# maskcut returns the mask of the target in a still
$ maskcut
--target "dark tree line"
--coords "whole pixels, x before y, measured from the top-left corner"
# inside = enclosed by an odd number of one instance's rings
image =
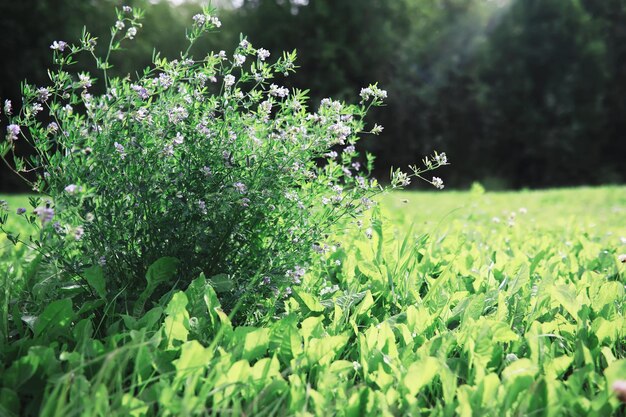
[[[220,10],[224,30],[198,45],[198,53],[220,49],[231,50],[243,32],[254,45],[271,50],[274,59],[283,50],[298,49],[300,70],[285,81],[286,86],[310,89],[313,102],[329,96],[355,101],[360,88],[376,81],[389,92],[388,106],[373,113],[371,119],[386,127],[381,136],[364,141],[365,147],[376,155],[380,178],[385,179],[390,166],[405,166],[436,150],[446,152],[453,164],[441,173],[449,186],[464,187],[478,180],[490,187],[539,187],[584,184],[619,183],[626,181],[626,38],[626,0],[516,0],[507,1],[463,0],[310,0],[308,6],[296,6],[288,0],[246,0],[241,8]],[[0,97],[19,101],[19,81],[26,77],[31,83],[44,84],[50,57],[48,46],[53,39],[77,39],[83,24],[105,40],[113,15],[113,1],[78,1],[26,0],[0,3]],[[139,1],[129,3],[146,7],[146,19],[133,50],[119,54],[114,61],[118,74],[132,73],[148,65],[155,47],[168,57],[175,57],[184,44],[184,29],[200,6],[191,3],[175,7],[164,1],[153,5]],[[14,178],[2,169],[0,186],[12,190]]]

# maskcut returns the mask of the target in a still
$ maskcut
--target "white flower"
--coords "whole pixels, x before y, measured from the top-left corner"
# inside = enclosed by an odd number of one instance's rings
[[[380,101],[387,98],[387,91],[378,88],[377,86],[372,85],[368,87],[361,89],[360,95],[363,101],[366,101],[372,98],[375,100]]]
[[[375,123],[373,128],[372,129],[370,133],[376,135],[380,134],[383,131],[384,127]]]
[[[132,8],[130,6],[124,5],[126,6],[122,6],[124,7],[122,8],[125,13],[129,13],[132,12]]]
[[[120,30],[124,29],[125,25],[123,21],[118,20],[115,24],[115,28],[118,30]]]
[[[137,29],[135,27],[131,27],[127,30],[126,37],[133,40],[137,33]]]
[[[619,262],[624,263],[626,263],[626,254],[620,254],[618,257]]]
[[[8,100],[8,99],[4,101],[4,111],[6,115],[11,115],[12,113],[12,104],[11,100]]]
[[[179,145],[183,143],[184,139],[183,135],[179,132],[177,132],[175,137],[173,140],[174,144]]]
[[[281,97],[282,98],[286,97],[289,93],[288,89],[284,87],[279,87],[275,84],[271,84],[269,94],[275,96]]]
[[[270,52],[267,50],[263,48],[261,48],[257,50],[257,54],[258,58],[262,61],[264,61],[270,56]]]
[[[436,187],[438,189],[442,189],[444,188],[444,184],[442,179],[438,177],[433,177],[432,180],[432,185]]]
[[[434,159],[435,162],[440,165],[446,165],[447,163],[447,157],[445,153],[440,153],[442,154],[435,154]]]
[[[194,23],[199,26],[204,26],[207,20],[206,21],[206,16],[202,14],[197,14],[195,15],[194,15],[192,19],[193,19]]]
[[[90,76],[89,78],[89,74],[84,73],[80,73],[78,76],[80,86],[84,88],[88,88],[92,86]]]
[[[216,17],[210,17],[210,20],[213,25],[218,28],[221,27],[222,24],[220,20]]]
[[[243,55],[239,54],[234,54],[234,65],[237,66],[241,66],[245,63],[246,59],[247,58]]]
[[[50,45],[50,49],[57,50],[63,52],[68,45],[66,42],[62,41],[55,41]]]
[[[229,74],[224,77],[224,83],[226,88],[228,88],[234,85],[235,83],[235,78],[233,75]]]

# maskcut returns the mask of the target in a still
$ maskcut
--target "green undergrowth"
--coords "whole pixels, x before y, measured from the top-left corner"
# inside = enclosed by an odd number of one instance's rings
[[[336,238],[337,243],[322,265],[311,268],[286,302],[287,312],[279,316],[258,318],[256,327],[236,325],[220,307],[216,292],[204,276],[197,277],[186,291],[177,292],[146,308],[141,318],[128,313],[109,317],[95,314],[87,305],[76,305],[70,294],[36,307],[32,305],[42,281],[55,277],[27,248],[1,243],[0,275],[4,281],[0,317],[0,415],[89,416],[295,415],[382,416],[608,416],[624,412],[609,389],[615,379],[626,379],[624,301],[624,266],[617,258],[626,251],[626,187],[607,187],[507,193],[486,193],[478,186],[470,192],[422,193],[392,193],[384,196],[373,221]],[[8,198],[11,207],[21,204],[19,198]],[[98,277],[90,281],[97,290]]]

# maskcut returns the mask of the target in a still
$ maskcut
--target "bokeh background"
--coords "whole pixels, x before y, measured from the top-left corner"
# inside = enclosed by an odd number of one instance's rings
[[[452,164],[438,173],[450,188],[465,188],[477,180],[489,190],[625,183],[626,179],[626,0],[213,0],[223,24],[221,31],[199,42],[194,53],[199,57],[212,50],[233,50],[243,32],[255,47],[269,48],[274,59],[284,50],[298,49],[299,72],[283,81],[286,86],[308,89],[314,103],[327,96],[356,102],[360,88],[374,82],[389,92],[388,105],[370,114],[370,120],[386,127],[382,135],[361,141],[361,149],[375,153],[378,179],[386,180],[390,167],[407,167],[435,150],[446,152]],[[102,49],[108,43],[109,27],[115,22],[114,7],[126,4],[146,9],[146,19],[131,49],[113,56],[116,75],[133,74],[149,65],[154,49],[173,59],[185,48],[185,31],[203,3],[188,1],[34,0],[0,0],[0,98],[20,103],[20,82],[26,78],[30,84],[46,85],[51,56],[49,45],[55,40],[77,41],[84,25],[99,39]],[[0,192],[27,191],[5,166],[0,167]],[[87,63],[79,68],[97,74]]]

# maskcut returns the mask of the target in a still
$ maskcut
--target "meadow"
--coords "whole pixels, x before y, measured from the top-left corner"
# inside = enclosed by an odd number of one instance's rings
[[[88,416],[321,415],[356,416],[598,416],[623,415],[624,411],[610,389],[615,380],[626,379],[626,322],[623,315],[625,266],[619,259],[626,251],[626,187],[581,188],[494,193],[475,185],[470,192],[392,192],[381,196],[372,221],[334,236],[336,243],[320,265],[313,265],[285,303],[285,312],[257,318],[255,326],[234,323],[221,308],[212,284],[201,274],[185,291],[178,291],[147,307],[140,318],[128,312],[105,320],[89,306],[75,304],[70,287],[62,294],[47,294],[45,283],[57,277],[30,249],[1,239],[0,274],[3,289],[0,316],[0,415]],[[16,215],[9,216],[7,229],[29,233]],[[3,197],[11,209],[26,205],[26,197]]]

